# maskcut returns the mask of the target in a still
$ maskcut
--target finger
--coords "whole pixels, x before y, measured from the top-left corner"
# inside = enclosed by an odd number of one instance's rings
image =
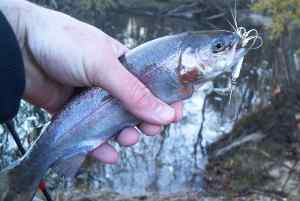
[[[137,143],[139,139],[139,135],[140,135],[138,131],[134,128],[127,128],[123,130],[122,130],[120,134],[118,135],[117,139],[118,143],[119,143],[124,146],[128,146],[133,145]]]
[[[160,134],[163,129],[163,127],[159,125],[155,125],[146,123],[142,123],[139,127],[145,135],[151,136]],[[181,102],[177,102],[171,105],[175,110],[176,112],[176,117],[174,121],[175,122],[180,121],[182,119],[183,113],[183,103]]]
[[[154,124],[163,125],[167,124],[171,122],[175,119],[175,110],[171,107],[152,95],[149,89],[146,88],[145,85],[125,69],[122,65],[117,59],[113,58],[105,57],[107,58],[105,66],[110,67],[101,72],[101,65],[104,65],[99,63],[99,69],[94,75],[94,82],[97,86],[101,86],[110,92],[113,96],[117,97],[128,110],[136,116],[145,121]]]
[[[145,135],[150,136],[152,136],[160,134],[163,128],[162,126],[149,124],[147,123],[142,123],[139,127]]]
[[[113,38],[110,38],[112,46],[113,51],[116,57],[117,58],[118,58],[123,55],[127,52],[129,51],[129,49],[117,40]]]
[[[95,39],[101,41],[103,41],[103,37],[106,41],[106,44],[99,44],[103,47],[105,47],[105,45],[111,46],[112,50],[112,51],[114,54],[115,58],[118,58],[123,55],[130,50],[123,44],[117,40],[111,37],[102,31],[94,27],[93,28],[96,34]],[[88,26],[90,26],[89,24]]]
[[[181,101],[179,102],[173,103],[171,106],[175,109],[176,113],[176,119],[175,117],[174,122],[177,122],[181,120],[183,116],[183,102]]]
[[[105,163],[112,164],[117,162],[118,160],[118,156],[117,152],[111,145],[107,144],[103,144],[91,152],[91,155],[97,159]]]

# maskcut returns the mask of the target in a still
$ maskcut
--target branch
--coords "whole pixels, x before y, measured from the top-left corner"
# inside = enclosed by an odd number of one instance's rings
[[[223,155],[235,148],[240,147],[240,146],[249,142],[258,142],[262,140],[262,139],[266,137],[266,136],[261,133],[263,132],[255,132],[257,133],[253,133],[235,141],[227,146],[223,148],[218,150],[215,154],[213,154],[214,157],[218,157]]]

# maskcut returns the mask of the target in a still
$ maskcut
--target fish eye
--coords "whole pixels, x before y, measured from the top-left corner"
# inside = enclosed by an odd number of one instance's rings
[[[218,40],[214,43],[213,48],[213,53],[217,53],[221,52],[225,50],[225,44],[224,40]]]

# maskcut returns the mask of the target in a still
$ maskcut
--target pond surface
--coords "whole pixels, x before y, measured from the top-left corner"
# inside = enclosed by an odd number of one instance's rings
[[[155,192],[164,193],[188,191],[201,191],[202,176],[207,160],[205,153],[205,147],[229,131],[232,127],[234,122],[243,115],[269,103],[271,88],[271,72],[267,54],[269,46],[265,45],[262,49],[251,52],[247,57],[239,84],[238,89],[234,92],[232,102],[228,105],[228,97],[223,97],[211,93],[213,86],[225,86],[226,77],[222,77],[213,83],[209,82],[199,89],[193,98],[185,103],[185,114],[182,121],[168,127],[160,137],[142,137],[137,145],[127,148],[121,148],[116,145],[120,151],[120,162],[116,165],[106,165],[89,160],[81,170],[73,188],[83,188],[89,191],[107,190],[124,194],[137,195]],[[137,15],[119,12],[111,12],[105,15],[82,15],[77,17],[95,25],[112,36],[117,38],[129,47],[134,47],[146,41],[165,35],[187,31],[212,29],[216,27],[231,29],[224,19],[207,22],[207,20],[161,17]],[[22,134],[25,145],[29,146],[28,134],[32,132],[39,132],[33,127],[38,127],[48,119],[47,115],[23,102],[21,112],[17,119],[18,131]],[[1,161],[2,168],[16,159],[16,154],[11,154],[15,148],[10,139],[2,139],[1,150],[4,155]],[[0,132],[7,132],[1,128]]]
[[[184,118],[181,123],[174,124],[167,128],[162,137],[142,137],[141,142],[133,147],[120,149],[121,153],[121,161],[116,165],[110,166],[108,165],[104,166],[98,163],[89,164],[80,177],[84,180],[88,178],[93,182],[89,182],[89,188],[96,190],[100,188],[105,190],[114,191],[124,194],[143,194],[151,192],[167,193],[185,191],[201,191],[202,177],[202,171],[205,167],[206,162],[205,147],[230,130],[233,124],[241,115],[254,109],[258,105],[262,106],[268,103],[268,98],[270,94],[270,80],[271,72],[268,68],[268,62],[256,58],[262,58],[262,49],[250,54],[244,69],[243,76],[240,81],[239,88],[234,92],[232,103],[228,105],[228,97],[221,97],[211,93],[213,86],[218,85],[224,86],[226,79],[222,78],[216,83],[209,82],[201,88],[193,98],[185,103],[185,112]],[[230,29],[229,25],[224,20],[217,20],[218,24],[213,22],[208,23],[204,20],[192,19],[185,19],[165,17],[145,16],[113,12],[108,15],[93,18],[92,22],[97,26],[109,34],[119,39],[129,47],[134,47],[146,41],[162,36],[187,31],[211,29],[217,27]],[[205,110],[203,107],[205,101]],[[259,68],[263,65],[264,68]]]

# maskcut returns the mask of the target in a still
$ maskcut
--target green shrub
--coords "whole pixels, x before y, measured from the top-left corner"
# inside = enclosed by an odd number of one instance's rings
[[[300,28],[300,0],[258,0],[257,2],[252,5],[252,10],[271,16],[273,20],[273,24],[270,31],[271,31],[271,38],[274,39],[279,38],[284,32],[289,31],[296,26]]]

